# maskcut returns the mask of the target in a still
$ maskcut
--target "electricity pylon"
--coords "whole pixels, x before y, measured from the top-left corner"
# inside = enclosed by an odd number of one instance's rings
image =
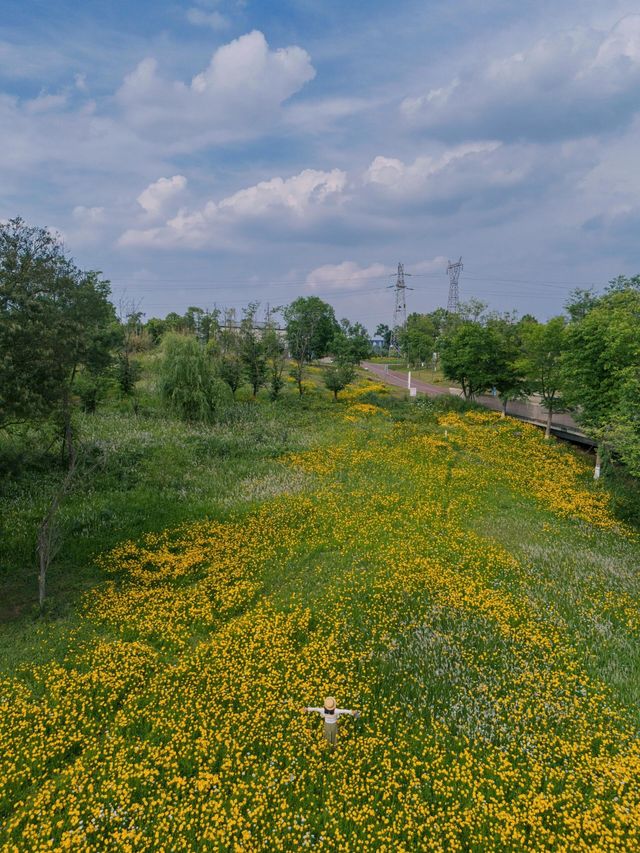
[[[404,267],[402,263],[398,263],[396,284],[389,286],[395,288],[395,304],[393,322],[391,333],[391,338],[389,350],[393,350],[399,354],[400,350],[398,338],[400,332],[406,328],[407,319],[406,306],[406,297],[405,293],[408,288],[405,282],[405,275],[409,276],[412,274],[404,272]]]
[[[463,269],[462,259],[461,256],[457,262],[453,263],[449,260],[447,270],[449,278],[449,290],[447,310],[449,313],[456,314],[459,312],[459,292],[458,283],[461,270]]]

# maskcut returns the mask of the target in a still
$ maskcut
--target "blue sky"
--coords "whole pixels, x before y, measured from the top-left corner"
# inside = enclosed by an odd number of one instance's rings
[[[494,308],[547,317],[559,312],[573,286],[601,286],[614,275],[640,273],[640,15],[635,4],[589,0],[563,2],[414,2],[195,0],[188,2],[4,2],[0,36],[0,219],[16,216],[61,232],[68,250],[82,266],[101,269],[112,282],[115,301],[135,302],[149,317],[196,305],[240,308],[251,300],[282,306],[298,295],[318,294],[334,305],[337,313],[370,326],[392,319],[393,293],[387,288],[399,259],[412,274],[408,310],[430,310],[447,302],[446,259],[462,256],[461,298],[480,297]]]

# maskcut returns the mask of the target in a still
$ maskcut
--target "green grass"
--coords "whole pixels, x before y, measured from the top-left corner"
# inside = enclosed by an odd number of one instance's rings
[[[186,424],[167,415],[148,392],[149,377],[142,380],[138,415],[133,412],[131,402],[113,398],[94,415],[78,414],[77,425],[82,463],[75,487],[64,501],[60,514],[60,550],[49,572],[47,609],[50,616],[57,617],[74,607],[78,595],[101,579],[93,558],[121,541],[199,518],[225,518],[233,504],[249,506],[268,495],[268,482],[253,495],[251,482],[262,482],[280,455],[318,440],[316,409],[319,389],[299,400],[292,391],[284,399],[272,404],[263,393],[257,403],[241,392],[237,404],[212,425]],[[36,529],[63,475],[58,455],[58,445],[49,434],[31,431],[0,441],[0,460],[5,472],[0,493],[0,583],[3,593],[0,603],[0,622],[36,615],[37,589]]]
[[[0,687],[10,696],[0,734],[7,764],[0,792],[1,844],[32,850],[49,838],[87,849],[83,826],[93,825],[93,845],[103,849],[246,849],[455,849],[540,849],[605,847],[614,829],[617,849],[635,849],[640,792],[633,773],[640,704],[638,532],[618,525],[609,508],[634,518],[634,494],[626,480],[606,511],[597,508],[608,486],[594,484],[579,454],[510,419],[500,420],[456,399],[408,403],[399,393],[367,393],[364,373],[358,398],[333,402],[312,370],[309,393],[300,400],[292,387],[278,403],[244,398],[212,426],[189,425],[167,418],[154,401],[152,374],[143,378],[137,415],[116,398],[78,423],[86,455],[103,461],[64,505],[61,552],[51,572],[49,606],[44,618],[35,615],[34,527],[59,476],[53,452],[4,444],[4,460],[24,454],[22,471],[15,461],[1,493],[4,625],[0,628]],[[335,690],[339,702],[363,708],[362,720],[342,722],[339,750],[325,752],[315,723],[298,710]],[[568,512],[561,502],[569,489],[576,495]],[[143,537],[180,527],[165,540]],[[132,548],[104,556],[128,539]]]

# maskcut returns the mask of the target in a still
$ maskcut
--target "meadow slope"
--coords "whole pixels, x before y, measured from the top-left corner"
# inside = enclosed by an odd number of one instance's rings
[[[58,632],[51,652],[34,664],[24,654],[13,671],[0,676],[0,850],[23,851],[56,849],[132,851],[341,849],[346,851],[485,850],[636,850],[640,844],[640,746],[637,738],[640,691],[638,535],[614,517],[606,489],[593,486],[587,462],[569,448],[545,441],[536,429],[490,413],[399,415],[361,387],[340,403],[317,406],[328,425],[313,446],[281,455],[262,470],[229,484],[225,513],[121,542],[97,558],[101,581],[82,595],[75,620],[66,626],[40,623],[31,639],[46,649],[50,632]],[[361,708],[361,718],[341,721],[338,748],[325,749],[318,718],[300,712],[331,692],[341,707]]]

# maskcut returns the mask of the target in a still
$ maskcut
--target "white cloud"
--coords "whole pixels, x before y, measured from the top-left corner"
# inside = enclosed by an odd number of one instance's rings
[[[217,202],[209,200],[201,209],[191,212],[183,208],[160,227],[148,229],[129,229],[119,238],[119,246],[146,246],[199,248],[215,241],[226,243],[233,238],[234,227],[251,220],[266,219],[286,223],[287,228],[302,226],[310,222],[328,205],[333,205],[341,200],[346,183],[346,173],[336,169],[326,172],[309,169],[287,179],[277,177],[242,190]]]
[[[620,20],[610,32],[601,44],[594,62],[594,66],[607,67],[614,63],[627,60],[633,64],[640,64],[640,15],[628,15]]]
[[[337,291],[356,291],[364,289],[385,289],[388,284],[392,284],[398,268],[377,262],[364,267],[353,261],[344,261],[338,264],[326,264],[316,268],[309,273],[306,278],[306,286],[312,290],[320,290],[324,292]],[[445,273],[447,260],[443,255],[432,259],[419,261],[406,265],[406,271],[415,275],[423,274]]]
[[[493,58],[462,78],[455,78],[448,84],[420,95],[405,98],[401,105],[401,112],[409,124],[423,127],[447,139],[487,136],[492,138],[548,140],[577,137],[608,130],[628,122],[640,109],[638,91],[640,84],[640,15],[628,15],[607,32],[584,28],[565,31],[537,41],[527,49],[505,57]]]
[[[394,271],[391,267],[378,263],[363,267],[352,261],[344,261],[338,264],[325,264],[315,269],[308,274],[306,280],[306,286],[312,290],[322,289],[323,291],[340,290],[357,290],[367,287],[372,287],[377,284],[382,288]]]
[[[302,216],[310,207],[322,205],[327,199],[343,192],[346,181],[346,173],[337,169],[327,172],[307,169],[296,175],[287,179],[277,177],[240,191],[220,202],[219,209],[221,213],[231,213],[238,216],[258,216],[267,212],[269,208],[280,207]]]
[[[181,175],[175,175],[170,178],[163,177],[152,183],[137,197],[138,204],[149,214],[153,216],[160,214],[165,206],[180,193],[184,190],[187,184],[187,179]]]
[[[465,185],[469,190],[490,186],[508,186],[518,183],[530,169],[521,149],[516,153],[495,141],[464,144],[447,149],[436,155],[418,157],[410,164],[396,158],[378,156],[371,162],[364,175],[364,183],[399,197],[441,198],[454,195]]]
[[[157,61],[152,58],[144,59],[125,79],[116,96],[117,101],[124,111],[127,122],[140,131],[152,132],[186,150],[194,150],[209,143],[254,135],[275,122],[281,105],[316,75],[307,51],[295,45],[271,51],[262,32],[254,31],[218,48],[213,54],[207,68],[195,75],[189,83],[167,80],[159,75]]]
[[[225,30],[230,25],[230,21],[224,15],[217,11],[208,12],[196,7],[188,8],[186,15],[188,22],[196,26],[204,26],[209,27],[215,31]]]

